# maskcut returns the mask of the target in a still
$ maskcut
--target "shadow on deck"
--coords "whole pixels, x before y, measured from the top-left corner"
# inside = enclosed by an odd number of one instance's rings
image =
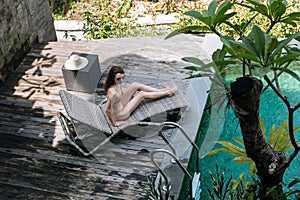
[[[116,138],[113,142],[114,146],[96,157],[84,157],[66,143],[62,129],[56,116],[57,111],[64,112],[58,93],[59,89],[65,89],[61,68],[69,55],[73,52],[78,52],[98,54],[102,73],[110,64],[117,64],[124,68],[126,73],[126,81],[130,82],[135,81],[145,83],[174,80],[181,80],[189,74],[183,69],[185,65],[180,59],[185,56],[199,56],[200,52],[190,51],[188,46],[191,42],[201,44],[202,38],[193,39],[185,36],[175,43],[171,40],[166,42],[160,37],[151,38],[117,39],[93,41],[57,42],[36,45],[27,55],[21,64],[0,89],[0,195],[1,199],[143,199],[137,192],[136,184],[146,184],[145,174],[151,174],[156,175],[157,171],[149,159],[149,153],[154,150],[166,146],[158,135],[145,138]],[[103,98],[103,90],[101,86],[103,79],[99,83],[100,87],[94,97]]]

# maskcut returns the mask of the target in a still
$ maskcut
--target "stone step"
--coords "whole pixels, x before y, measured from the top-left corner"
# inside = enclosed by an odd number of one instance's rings
[[[54,26],[55,28],[58,41],[65,40],[71,41],[73,37],[77,40],[86,40],[83,34],[84,25],[84,21],[72,20],[55,20],[54,22]],[[175,24],[179,22],[179,15],[177,14],[172,14],[166,15],[162,14],[160,15],[156,15],[154,18],[153,15],[145,15],[142,17],[138,17],[135,19],[135,23],[147,26],[164,25]],[[129,18],[124,18],[120,21],[126,22],[130,20]]]

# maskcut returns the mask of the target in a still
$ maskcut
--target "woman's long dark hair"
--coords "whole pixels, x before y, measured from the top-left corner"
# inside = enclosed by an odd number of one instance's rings
[[[104,88],[106,95],[108,91],[108,90],[111,86],[115,84],[115,75],[119,73],[124,74],[124,70],[120,67],[118,66],[115,66],[111,67],[111,68],[108,73],[104,84]]]

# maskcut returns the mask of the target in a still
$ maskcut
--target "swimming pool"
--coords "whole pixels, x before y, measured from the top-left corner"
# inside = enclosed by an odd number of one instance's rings
[[[216,108],[212,108],[204,112],[200,126],[198,130],[198,136],[197,140],[200,150],[201,157],[200,161],[201,171],[201,192],[198,196],[198,199],[208,199],[208,193],[206,188],[212,188],[211,179],[208,173],[210,170],[214,175],[216,162],[218,163],[220,172],[226,167],[225,177],[228,179],[230,175],[233,175],[233,179],[236,180],[240,174],[244,172],[246,176],[246,180],[250,180],[249,169],[250,165],[244,164],[239,164],[232,161],[234,157],[226,153],[221,152],[211,156],[204,156],[211,150],[221,147],[221,145],[215,143],[219,140],[233,142],[232,138],[238,138],[242,139],[242,135],[239,126],[238,120],[235,116],[232,109],[227,110],[225,119],[222,112],[217,113]],[[264,123],[266,128],[266,134],[267,136],[272,125],[275,124],[275,128],[277,129],[281,123],[287,119],[287,111],[284,104],[271,89],[267,89],[261,96],[260,107],[260,116],[264,119]],[[280,77],[281,88],[284,93],[289,99],[293,105],[300,101],[300,82],[293,78],[287,74],[282,74]],[[294,179],[300,177],[300,170],[297,170],[297,166],[300,166],[300,156],[298,155],[291,164],[291,165],[285,173],[284,180],[285,183],[289,183]],[[298,109],[294,115],[294,126],[300,126],[300,112]],[[231,74],[226,76],[226,81],[231,82],[235,80],[235,76]],[[297,72],[298,76],[300,74],[299,67],[295,66],[294,68]],[[300,134],[299,131],[296,135],[296,139],[300,140]],[[300,185],[296,184],[293,189],[300,189]],[[191,158],[191,162],[195,159]]]

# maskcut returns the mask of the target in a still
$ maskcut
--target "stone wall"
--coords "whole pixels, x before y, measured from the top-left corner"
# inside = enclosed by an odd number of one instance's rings
[[[0,0],[0,89],[5,80],[16,68],[35,43],[40,42],[57,41],[55,31],[48,0]]]

